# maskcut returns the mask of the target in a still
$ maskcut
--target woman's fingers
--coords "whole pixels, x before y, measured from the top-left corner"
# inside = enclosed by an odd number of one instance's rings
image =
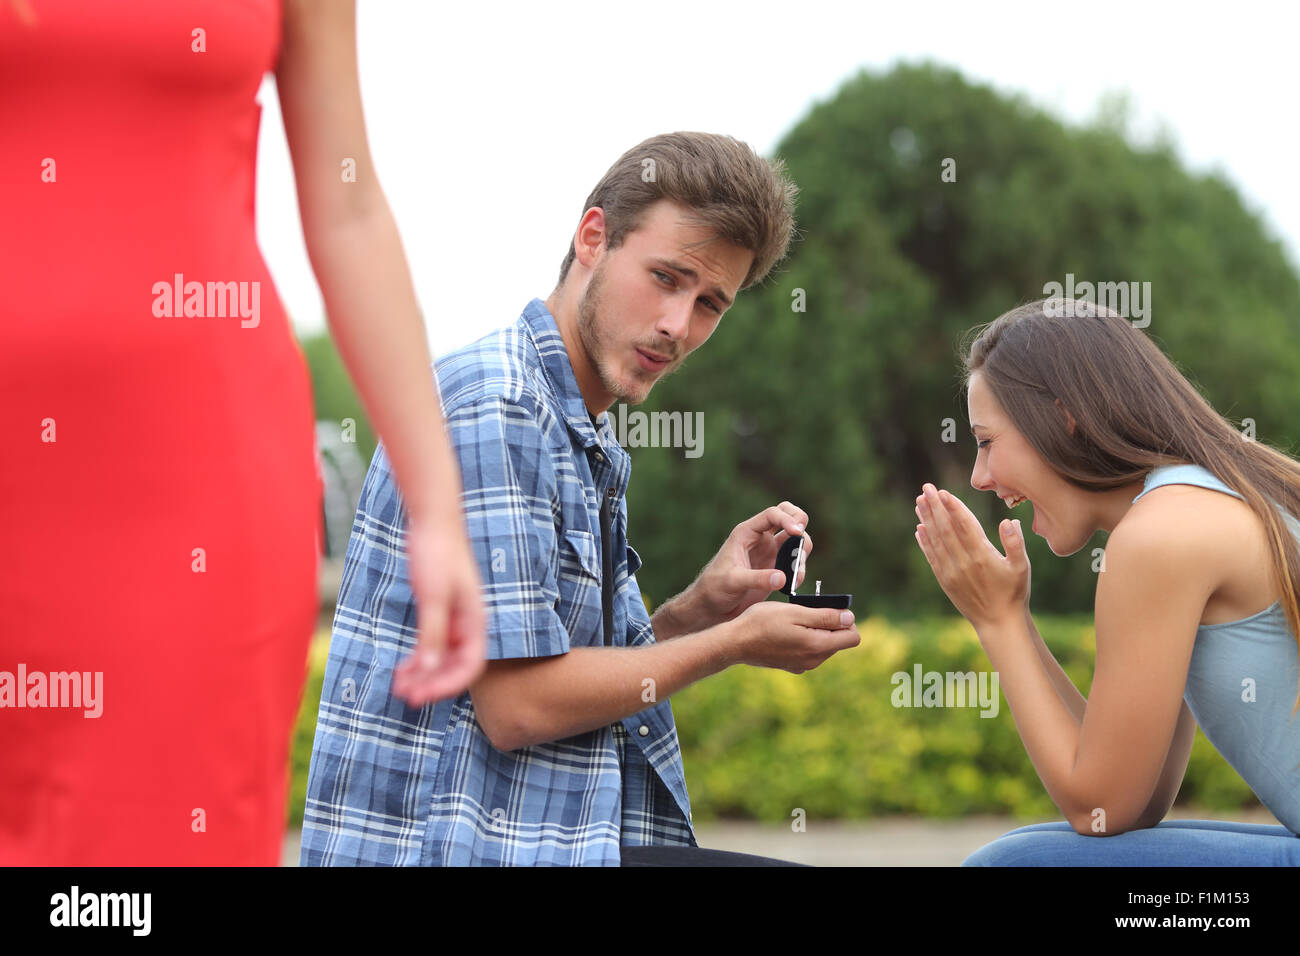
[[[928,484],[924,486],[918,510],[933,551],[946,566],[959,560],[961,545],[954,535],[952,524],[945,507],[939,500],[934,486]]]
[[[959,541],[968,554],[976,554],[988,540],[974,516],[960,499],[942,490],[937,493],[940,500],[940,507],[950,522],[955,539]]]
[[[923,525],[918,525],[914,535],[917,542],[932,569],[937,572],[937,568],[935,568],[935,560],[932,554]]]

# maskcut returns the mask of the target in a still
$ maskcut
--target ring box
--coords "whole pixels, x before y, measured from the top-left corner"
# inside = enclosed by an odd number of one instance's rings
[[[821,581],[816,581],[815,594],[798,595],[794,588],[794,583],[797,563],[802,554],[803,536],[789,536],[779,547],[774,570],[782,572],[786,579],[780,591],[789,596],[790,603],[808,607],[820,607],[846,609],[851,608],[852,594],[821,594]]]

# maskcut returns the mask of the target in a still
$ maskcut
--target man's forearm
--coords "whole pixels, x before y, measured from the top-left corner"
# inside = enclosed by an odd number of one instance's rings
[[[608,725],[646,709],[692,683],[739,662],[735,623],[727,622],[669,642],[631,648],[580,647],[552,657],[488,662],[488,672],[470,691],[480,722],[497,749],[508,750],[561,739]]]
[[[656,641],[663,641],[704,630],[712,626],[715,622],[708,619],[693,597],[694,585],[659,605],[651,617],[652,628]]]

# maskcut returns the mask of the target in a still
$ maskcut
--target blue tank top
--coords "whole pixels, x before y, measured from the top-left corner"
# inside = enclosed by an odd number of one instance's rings
[[[1268,608],[1240,620],[1198,627],[1184,693],[1185,701],[1204,734],[1279,821],[1292,832],[1300,835],[1300,715],[1291,717],[1300,681],[1300,655],[1279,600]],[[1245,500],[1206,469],[1189,463],[1154,468],[1147,476],[1143,490],[1133,501],[1162,484],[1185,484],[1214,489]],[[1300,543],[1300,521],[1279,507],[1285,522]]]

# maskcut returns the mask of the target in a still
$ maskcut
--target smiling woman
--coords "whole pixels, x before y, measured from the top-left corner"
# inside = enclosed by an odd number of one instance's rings
[[[1091,303],[1039,300],[1009,312],[975,331],[965,363],[972,428],[980,445],[970,484],[1015,505],[1026,497],[1035,507],[1034,529],[1058,556],[1075,553],[1100,529],[1110,533],[1096,597],[1097,658],[1090,698],[1082,697],[1036,632],[1029,609],[1030,567],[1019,522],[1003,521],[999,529],[1006,556],[987,540],[973,514],[956,497],[927,484],[917,500],[917,540],[945,593],[973,625],[998,675],[1029,757],[1067,821],[1019,829],[972,855],[969,865],[1243,865],[1300,864],[1300,753],[1298,623],[1300,619],[1300,463],[1259,441],[1248,441],[1210,406],[1155,345],[1121,316]],[[1197,725],[1285,826],[1248,826],[1206,821],[1160,823],[1178,793]]]

